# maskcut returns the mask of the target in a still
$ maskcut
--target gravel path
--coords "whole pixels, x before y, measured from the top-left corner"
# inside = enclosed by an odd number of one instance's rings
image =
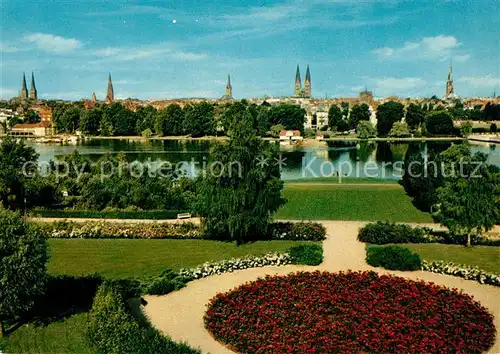
[[[327,229],[327,239],[323,242],[324,252],[324,262],[318,267],[297,266],[269,267],[250,269],[210,277],[190,282],[185,288],[165,296],[146,296],[147,305],[141,308],[155,327],[179,342],[185,342],[195,348],[200,348],[203,353],[221,354],[233,352],[215,340],[204,328],[203,317],[209,300],[218,293],[227,291],[248,281],[252,281],[267,274],[277,274],[284,275],[292,272],[301,271],[324,270],[334,272],[342,270],[374,270],[381,274],[392,274],[410,279],[420,279],[453,288],[458,288],[471,295],[490,311],[495,317],[494,321],[497,329],[497,336],[495,345],[489,353],[500,353],[500,289],[496,287],[485,285],[455,277],[420,271],[412,272],[406,272],[388,271],[367,265],[365,261],[365,245],[356,240],[358,230],[366,223],[360,222],[332,221],[321,222]]]

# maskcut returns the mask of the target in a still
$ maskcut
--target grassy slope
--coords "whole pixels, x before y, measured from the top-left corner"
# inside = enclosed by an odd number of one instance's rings
[[[89,345],[85,337],[86,319],[87,313],[74,315],[61,321],[52,323],[47,326],[43,325],[38,326],[30,323],[21,327],[0,342],[1,348],[7,353],[30,353],[34,354],[45,353],[70,353],[87,354],[96,353]]]
[[[96,272],[110,278],[135,277],[142,277],[156,275],[166,268],[177,270],[184,267],[193,267],[212,260],[216,261],[249,255],[260,255],[271,252],[284,250],[299,243],[291,241],[265,241],[248,244],[237,247],[234,243],[229,243],[201,240],[152,240],[130,239],[50,239],[49,243],[51,251],[51,258],[48,268],[50,273],[76,275],[88,274]]]
[[[276,214],[276,218],[283,219],[328,220],[357,220],[370,221],[385,220],[397,222],[432,222],[431,216],[427,213],[421,212],[412,205],[411,198],[406,195],[403,188],[399,185],[390,183],[386,186],[374,185],[375,186],[350,184],[338,185],[312,185],[307,183],[303,185],[293,184],[285,184],[283,196],[289,200]]]
[[[432,261],[444,261],[471,266],[476,266],[485,271],[491,272],[496,274],[500,274],[500,248],[491,246],[480,246],[466,247],[459,245],[431,244],[398,244],[395,246],[405,247],[420,255],[423,260]],[[367,245],[367,247],[383,247],[385,246],[373,245]]]

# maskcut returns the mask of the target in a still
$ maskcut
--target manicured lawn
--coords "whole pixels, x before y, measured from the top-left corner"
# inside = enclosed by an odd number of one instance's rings
[[[406,195],[404,189],[397,184],[389,184],[382,186],[359,185],[351,184],[325,185],[297,184],[289,185],[285,184],[283,195],[289,201],[274,216],[279,219],[329,220],[350,220],[373,221],[384,220],[396,222],[433,222],[430,214],[419,211],[412,205],[411,198]]]
[[[440,260],[452,262],[458,264],[463,264],[471,266],[476,266],[485,271],[491,272],[496,274],[500,274],[500,247],[486,246],[480,246],[466,247],[458,245],[426,244],[405,244],[401,245],[419,254],[423,260]]]
[[[354,184],[398,184],[398,180],[394,180],[371,178],[361,178],[341,177],[339,180],[339,177],[320,177],[316,178],[303,178],[288,180],[284,180],[285,184],[311,183],[331,183]]]
[[[290,247],[300,243],[291,241],[265,241],[237,246],[233,243],[229,243],[201,240],[152,240],[130,239],[49,239],[51,257],[48,269],[51,274],[83,275],[93,273],[98,273],[109,278],[138,277],[154,276],[167,268],[176,270],[186,267],[193,267],[208,261],[216,261],[249,255],[262,255],[270,252],[283,251]]]
[[[49,354],[58,353],[70,353],[87,354],[96,353],[89,345],[86,340],[85,331],[87,325],[86,322],[87,313],[74,315],[64,320],[52,323],[48,325],[35,325],[31,323],[23,326],[16,330],[7,337],[0,341],[0,348],[7,353],[30,353],[34,354],[45,353]]]

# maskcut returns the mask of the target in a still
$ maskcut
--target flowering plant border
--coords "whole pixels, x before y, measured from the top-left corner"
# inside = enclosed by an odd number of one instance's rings
[[[179,270],[179,275],[187,278],[193,280],[226,273],[238,270],[268,266],[280,266],[292,264],[294,259],[287,253],[269,253],[262,256],[256,256],[230,259],[217,262],[207,262],[195,268],[183,269]]]
[[[449,275],[463,278],[467,280],[474,280],[480,283],[500,287],[500,276],[495,274],[486,272],[482,270],[477,267],[472,267],[455,263],[442,261],[427,261],[423,260],[421,268],[423,271],[427,271],[435,273]]]

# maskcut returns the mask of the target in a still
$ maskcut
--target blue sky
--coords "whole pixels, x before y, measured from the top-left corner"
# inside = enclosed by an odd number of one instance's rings
[[[88,99],[95,90],[98,99],[104,99],[108,72],[112,74],[116,97],[123,98],[159,99],[179,97],[219,97],[223,95],[227,73],[231,73],[234,97],[289,96],[293,91],[295,68],[299,63],[304,79],[306,64],[311,67],[313,97],[353,97],[366,86],[379,98],[391,95],[418,97],[444,94],[448,63],[452,60],[457,94],[464,97],[500,95],[500,0],[297,0],[279,1],[217,0],[136,1],[60,0],[1,0],[1,85],[0,96],[5,99],[17,95],[23,72],[35,71],[38,93],[42,98]]]

